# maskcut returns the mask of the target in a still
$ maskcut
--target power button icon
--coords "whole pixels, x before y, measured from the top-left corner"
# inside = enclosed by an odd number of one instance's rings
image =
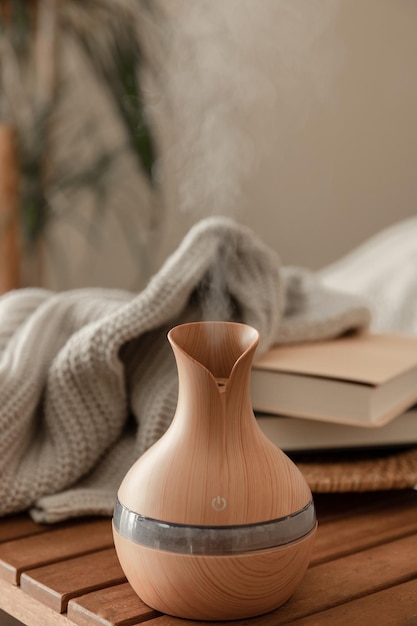
[[[224,510],[227,506],[227,502],[225,498],[220,496],[217,496],[212,499],[211,504],[213,509],[220,512]]]

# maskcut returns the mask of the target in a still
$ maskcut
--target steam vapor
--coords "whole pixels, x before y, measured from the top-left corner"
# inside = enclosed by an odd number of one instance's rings
[[[266,156],[278,161],[286,156],[280,153],[279,146],[271,145],[271,122],[276,130],[290,109],[301,125],[306,121],[313,100],[330,98],[331,78],[339,64],[338,53],[329,58],[329,40],[332,36],[331,24],[339,12],[339,2],[332,0],[201,0],[159,0],[166,14],[166,51],[164,85],[167,110],[163,113],[171,119],[170,137],[165,146],[161,168],[171,174],[174,180],[171,191],[177,200],[173,207],[197,219],[203,215],[217,214],[239,216],[241,204],[245,202],[246,183],[261,175],[262,161]]]

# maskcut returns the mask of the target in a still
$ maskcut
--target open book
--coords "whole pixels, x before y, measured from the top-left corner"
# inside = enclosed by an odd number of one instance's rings
[[[351,425],[374,427],[384,425],[417,402],[417,337],[396,334],[356,333],[332,340],[274,347],[255,361],[252,369],[251,382],[252,403],[255,411]]]

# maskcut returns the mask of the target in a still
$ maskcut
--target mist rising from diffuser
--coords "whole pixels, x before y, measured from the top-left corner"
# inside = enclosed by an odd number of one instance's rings
[[[172,0],[165,8],[168,13],[167,62],[166,88],[173,127],[170,141],[163,159],[168,169],[174,169],[178,209],[196,218],[210,214],[239,216],[247,187],[245,183],[251,178],[262,176],[261,166],[264,156],[274,159],[286,158],[270,142],[271,122],[280,125],[278,117],[285,106],[296,112],[300,124],[306,122],[314,100],[332,100],[330,87],[334,73],[340,65],[340,52],[332,38],[331,25],[338,13],[339,3],[331,0],[265,0],[261,3],[250,0],[229,0],[225,2],[209,0]],[[305,96],[305,85],[308,85],[309,98]]]
[[[191,224],[208,215],[225,215],[244,220],[247,213],[257,211],[255,190],[262,188],[263,164],[270,158],[278,169],[285,156],[276,138],[282,133],[291,133],[285,122],[290,117],[297,126],[304,125],[318,101],[332,106],[332,79],[341,62],[339,44],[333,40],[332,24],[338,15],[339,2],[330,0],[265,0],[261,3],[250,0],[229,0],[225,2],[209,0],[173,0],[162,4],[166,17],[166,51],[163,92],[167,95],[154,105],[163,114],[164,144],[159,165],[167,199],[166,248],[171,251]],[[218,300],[224,287],[220,268],[212,274],[213,288],[207,291],[208,298],[205,319],[227,319],[232,303]],[[280,207],[280,191],[277,187],[277,207]],[[280,233],[276,233],[278,253]]]

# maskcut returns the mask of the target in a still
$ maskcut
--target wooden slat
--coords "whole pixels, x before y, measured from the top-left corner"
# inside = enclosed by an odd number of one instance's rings
[[[293,626],[351,626],[357,624],[369,624],[376,623],[380,626],[413,626],[417,625],[417,579],[393,587],[323,612],[292,622]]]
[[[21,574],[25,571],[65,559],[113,546],[113,541],[110,520],[106,519],[68,527],[44,533],[7,542],[0,544],[0,577],[12,584],[19,584]]]
[[[417,576],[417,534],[401,539],[310,568],[299,588],[289,602],[281,608],[279,615],[282,623],[323,610],[400,583]]]
[[[68,605],[68,617],[79,626],[133,626],[147,621],[155,617],[159,614],[142,602],[133,590],[129,583],[125,583],[111,588],[90,593],[84,596],[71,600]]]
[[[0,604],[2,610],[24,624],[32,626],[74,626],[67,618],[66,616],[58,614],[54,611],[44,606],[23,592],[19,587],[12,585],[1,579],[0,580]]]
[[[37,524],[25,514],[11,516],[0,519],[0,543],[23,537],[41,533],[52,529],[50,526]]]
[[[228,621],[204,621],[186,620],[167,615],[163,615],[145,622],[145,626],[277,626],[281,626],[281,621],[279,621],[279,614],[275,611],[266,615],[248,619]],[[267,619],[270,621],[263,621]]]
[[[417,532],[417,492],[413,492],[414,498],[400,501],[393,507],[382,506],[372,507],[367,511],[351,516],[346,516],[329,521],[325,524],[319,524],[312,560],[314,564],[342,556]]]
[[[22,574],[20,584],[22,590],[47,606],[61,613],[66,611],[68,602],[71,598],[99,589],[124,582],[126,579],[113,548],[103,550],[34,569],[27,573]]]
[[[355,554],[310,568],[300,586],[291,599],[278,610],[251,620],[239,620],[229,623],[235,626],[275,626],[294,622],[297,619],[318,613],[353,600],[399,584],[417,576],[417,534]],[[146,626],[180,626],[181,620],[165,615],[148,622]],[[206,622],[190,621],[187,626],[204,626]],[[225,626],[225,622],[211,622],[211,626]]]
[[[301,626],[324,626],[368,623],[371,618],[379,624],[417,624],[417,493],[411,490],[400,492],[374,494],[334,495],[318,498],[319,531],[312,565],[292,599],[278,611],[252,619],[230,622],[231,626],[274,626],[291,623]],[[160,615],[142,603],[125,580],[114,551],[110,520],[72,521],[58,528],[36,525],[23,515],[0,521],[0,607],[25,623],[35,626],[132,626],[143,623],[147,626],[207,626],[207,622],[191,621]],[[6,583],[1,576],[16,584],[21,574],[22,588]],[[65,609],[70,598],[66,617],[56,611]],[[212,622],[210,626],[225,626],[226,622]],[[122,578],[112,578],[112,567]]]

